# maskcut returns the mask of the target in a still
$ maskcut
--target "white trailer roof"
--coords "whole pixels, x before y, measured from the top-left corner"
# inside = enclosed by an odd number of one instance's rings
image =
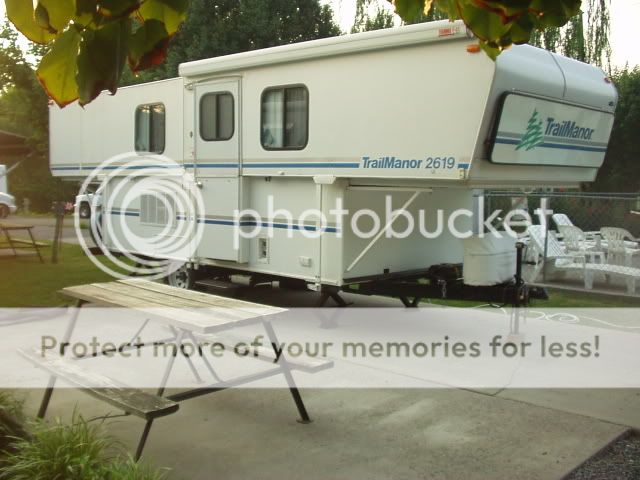
[[[439,41],[471,37],[462,21],[451,22],[447,20],[439,21],[334,37],[292,44],[184,63],[179,66],[179,74],[184,77],[194,77],[231,72],[251,68],[295,62],[311,59],[402,47],[430,43]]]

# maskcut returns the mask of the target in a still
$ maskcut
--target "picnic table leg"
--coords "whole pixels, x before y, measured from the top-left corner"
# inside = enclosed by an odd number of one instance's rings
[[[12,250],[14,254],[14,256],[18,256],[16,249],[10,234],[9,230],[4,230],[3,228],[3,231]]]
[[[197,370],[193,362],[189,356],[184,352],[182,348],[182,343],[178,347],[180,350],[194,376],[197,383],[204,383]],[[175,337],[176,335],[176,328],[170,327]],[[190,336],[190,332],[184,332],[185,336]],[[193,339],[195,349],[197,346],[197,342]]]
[[[222,383],[223,381],[217,374],[213,368],[213,367],[205,355],[200,348],[196,339],[191,332],[187,332],[186,334],[191,340],[194,344],[198,350],[200,357],[210,373],[215,380]]]
[[[29,228],[28,231],[30,238],[38,256],[41,263],[44,263],[44,261],[36,241],[32,233],[31,228]]]
[[[181,329],[176,335],[175,340],[176,347],[173,351],[166,368],[161,382],[156,394],[160,397],[163,396],[172,370],[177,356],[183,341],[185,335],[185,331]],[[137,447],[134,459],[137,462],[141,457],[143,451],[154,420],[151,419],[147,421]]]
[[[80,313],[80,309],[85,302],[82,300],[77,300],[74,311],[64,334],[61,345],[68,345],[76,325]],[[51,375],[37,415],[38,418],[43,419],[51,399],[57,378],[55,375]]]
[[[301,396],[295,382],[286,358],[282,356],[279,362],[282,367],[284,375],[297,408],[300,415],[299,423],[307,424],[312,422],[309,416]],[[275,354],[278,355],[277,346],[279,345],[278,340],[272,325],[271,325],[270,321],[263,320],[263,324]]]

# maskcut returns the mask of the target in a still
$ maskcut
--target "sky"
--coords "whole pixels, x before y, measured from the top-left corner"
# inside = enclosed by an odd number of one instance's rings
[[[613,53],[613,66],[624,67],[627,63],[632,67],[640,64],[640,51],[637,31],[640,27],[640,0],[611,0],[611,41]],[[356,0],[321,0],[322,3],[327,3],[331,5],[339,23],[344,31],[349,31],[353,22]],[[4,1],[0,0],[0,18],[4,17],[5,9]],[[380,4],[391,10],[392,8],[387,0],[379,0]]]

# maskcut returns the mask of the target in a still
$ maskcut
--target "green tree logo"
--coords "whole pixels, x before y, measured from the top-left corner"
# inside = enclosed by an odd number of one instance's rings
[[[544,141],[543,128],[543,124],[536,109],[534,111],[528,122],[527,129],[516,148],[516,150],[525,149],[527,152],[533,149]]]

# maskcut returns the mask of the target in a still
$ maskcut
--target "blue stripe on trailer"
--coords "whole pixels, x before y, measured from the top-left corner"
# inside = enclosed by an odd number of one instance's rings
[[[290,163],[251,163],[243,164],[243,168],[359,168],[361,164],[357,163],[344,162],[336,163],[315,163],[313,162],[297,163],[288,162]]]
[[[597,152],[603,153],[606,152],[606,148],[602,147],[592,147],[576,145],[572,145],[551,143],[543,143],[535,147],[537,148],[544,148],[561,149],[578,151]],[[521,141],[512,139],[502,138],[496,138],[495,143],[511,145],[518,145]]]

